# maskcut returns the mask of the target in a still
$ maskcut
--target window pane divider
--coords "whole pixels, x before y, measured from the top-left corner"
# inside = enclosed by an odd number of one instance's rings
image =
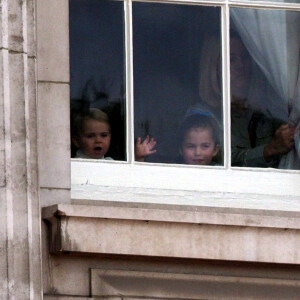
[[[134,161],[134,103],[133,98],[134,100],[133,79],[133,53],[132,30],[132,0],[124,0],[124,9],[125,43],[125,63],[126,73],[125,71],[126,77],[126,146],[127,160],[131,165]]]
[[[291,3],[287,3],[281,2],[283,3],[277,3],[266,1],[249,1],[231,0],[227,0],[227,2],[231,7],[258,8],[265,9],[263,8],[270,9],[282,9],[287,10],[300,11],[300,4]]]
[[[230,108],[230,68],[229,70],[230,63],[229,38],[230,22],[229,5],[227,4],[221,8],[221,38],[222,60],[222,83],[223,115],[223,128],[224,128],[223,132],[224,152],[224,165],[226,169],[230,168],[231,164],[231,146],[230,148],[231,143]]]
[[[132,2],[156,3],[175,4],[192,5],[211,6],[218,5],[223,6],[228,4],[233,7],[257,8],[278,9],[283,9],[296,11],[300,11],[300,4],[296,3],[278,2],[267,1],[243,0],[214,0],[210,1],[206,0],[132,0]]]
[[[192,5],[210,6],[219,5],[224,5],[226,0],[214,0],[210,1],[206,0],[131,0],[134,2],[153,3],[172,4]]]

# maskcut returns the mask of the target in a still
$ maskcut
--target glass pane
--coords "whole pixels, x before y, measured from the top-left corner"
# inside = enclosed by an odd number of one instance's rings
[[[278,3],[300,3],[300,0],[265,0],[268,1]],[[258,1],[262,1],[260,0],[251,0],[249,1],[254,1],[254,2]],[[239,0],[235,0],[233,1],[237,1]]]
[[[70,10],[70,60],[71,102],[72,140],[72,157],[99,159],[103,158],[108,159],[125,160],[125,118],[124,114],[125,98],[124,67],[124,39],[123,35],[124,11],[122,1],[90,0],[69,0]]]
[[[299,157],[300,151],[299,132],[300,110],[300,85],[299,70],[300,36],[299,32],[300,24],[300,12],[277,10],[263,10],[232,8],[231,13],[232,22],[230,35],[231,87],[231,108],[232,166],[253,167],[270,167],[288,169],[300,169]]]
[[[222,144],[222,106],[221,87],[220,8],[182,5],[143,3],[133,3],[134,93],[136,153],[136,160],[150,162],[191,164],[196,165],[223,165]],[[156,152],[152,154],[154,148]]]

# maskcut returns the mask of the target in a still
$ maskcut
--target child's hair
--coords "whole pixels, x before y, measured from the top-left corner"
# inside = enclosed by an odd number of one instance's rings
[[[196,112],[192,114],[187,116],[183,121],[180,128],[179,133],[179,144],[181,148],[182,142],[183,142],[188,131],[194,128],[197,128],[210,129],[212,133],[212,138],[216,145],[220,145],[220,131],[218,125],[216,121],[210,114],[206,113],[198,112]]]
[[[72,135],[77,136],[82,132],[84,124],[85,121],[90,120],[94,120],[105,123],[109,125],[109,130],[111,131],[109,119],[106,113],[99,109],[93,108],[91,108],[83,114],[79,114],[74,117],[72,124]]]

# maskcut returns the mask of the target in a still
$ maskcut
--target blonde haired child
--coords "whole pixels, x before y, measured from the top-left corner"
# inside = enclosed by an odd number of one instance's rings
[[[72,130],[72,143],[76,146],[77,150],[75,158],[102,159],[111,160],[113,159],[105,156],[109,149],[111,140],[111,128],[107,114],[100,110],[95,108],[90,108],[83,114],[79,114],[74,118]],[[138,138],[135,148],[135,157],[137,161],[144,161],[145,157],[156,152],[154,148],[157,142],[152,138],[150,139],[148,135],[145,140],[142,142],[141,138]]]
[[[111,129],[108,117],[104,112],[98,109],[91,109],[83,114],[78,114],[75,118],[73,124],[72,137],[72,141],[78,150],[77,151],[75,157],[78,158],[103,159],[113,159],[105,156],[109,149],[111,140]]]

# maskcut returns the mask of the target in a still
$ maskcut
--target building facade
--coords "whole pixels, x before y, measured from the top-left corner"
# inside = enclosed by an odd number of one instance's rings
[[[242,188],[259,176],[259,180],[271,182],[267,188],[260,190],[259,183],[249,191],[227,186],[224,171],[207,170],[206,175],[214,177],[221,187],[213,193],[213,188],[203,191],[195,190],[193,186],[168,187],[151,182],[147,186],[143,177],[139,181],[132,177],[134,172],[138,172],[139,165],[122,169],[118,164],[110,165],[111,173],[123,176],[123,181],[97,178],[94,182],[87,182],[81,163],[70,160],[70,130],[69,11],[67,0],[2,0],[0,8],[1,22],[1,57],[0,120],[2,129],[0,133],[0,213],[2,222],[0,228],[0,270],[1,288],[0,299],[45,299],[49,300],[128,299],[299,299],[300,287],[300,255],[299,172],[247,172],[245,179],[239,179],[240,174],[232,174]],[[276,8],[300,10],[299,4],[272,4]],[[228,1],[215,1],[212,5],[219,5],[227,9]],[[167,180],[171,173],[167,171],[159,175]],[[88,172],[94,173],[92,165]]]

